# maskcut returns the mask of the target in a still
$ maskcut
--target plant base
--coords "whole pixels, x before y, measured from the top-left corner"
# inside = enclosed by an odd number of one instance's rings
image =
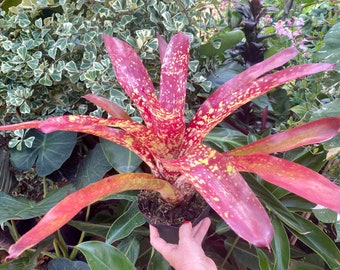
[[[138,198],[139,209],[141,211],[148,223],[158,228],[161,237],[169,243],[178,244],[178,236],[179,226],[183,224],[184,221],[191,221],[194,226],[205,217],[209,216],[210,207],[201,196],[197,193],[189,200],[179,205],[173,205],[164,201],[159,197],[159,193],[152,191],[141,191]]]

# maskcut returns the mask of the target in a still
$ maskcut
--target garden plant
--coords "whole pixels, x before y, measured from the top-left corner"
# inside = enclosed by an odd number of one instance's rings
[[[321,71],[331,70],[334,66],[329,64],[309,64],[296,66],[260,77],[265,73],[285,63],[297,54],[296,48],[289,48],[246,70],[224,84],[205,101],[187,127],[185,126],[184,109],[188,63],[189,38],[183,34],[176,34],[167,46],[161,39],[160,51],[162,62],[161,80],[158,97],[143,65],[135,52],[130,46],[116,38],[104,36],[104,40],[113,64],[116,76],[140,112],[145,125],[132,121],[124,111],[109,101],[93,95],[84,96],[105,109],[112,117],[106,119],[92,116],[60,116],[41,121],[34,121],[5,126],[1,126],[1,130],[32,128],[37,128],[44,132],[52,132],[58,130],[90,133],[115,142],[135,152],[151,169],[153,174],[120,174],[107,177],[68,196],[49,211],[35,227],[24,235],[9,250],[9,258],[16,258],[25,250],[37,244],[70,220],[76,213],[89,204],[114,193],[137,189],[152,189],[160,192],[162,199],[173,204],[178,204],[191,197],[195,189],[238,235],[256,246],[269,246],[274,234],[270,220],[257,198],[240,175],[240,171],[254,172],[267,181],[285,188],[313,202],[339,212],[340,204],[328,198],[340,196],[340,188],[322,176],[300,165],[267,154],[285,151],[301,146],[325,141],[337,135],[340,128],[340,117],[335,117],[318,120],[266,138],[231,151],[220,153],[202,144],[204,138],[213,127],[241,105],[283,83]],[[64,210],[73,201],[72,209]]]
[[[59,261],[55,257],[66,257],[74,260],[78,250],[84,254],[91,269],[98,269],[100,262],[113,263],[122,269],[135,269],[141,239],[147,237],[145,221],[138,210],[135,190],[144,190],[139,196],[152,195],[169,210],[168,218],[178,212],[179,206],[191,203],[197,197],[204,208],[206,202],[212,207],[213,233],[207,239],[215,253],[212,257],[221,268],[239,269],[241,260],[250,269],[294,269],[300,266],[309,269],[335,269],[339,266],[340,254],[337,244],[328,235],[337,238],[336,212],[340,211],[338,200],[340,188],[326,177],[336,181],[338,145],[332,140],[340,131],[336,84],[338,66],[326,63],[309,64],[324,58],[336,64],[331,45],[338,32],[335,21],[324,44],[317,44],[317,40],[304,42],[312,49],[301,47],[289,38],[275,38],[280,25],[270,26],[272,18],[266,17],[268,25],[261,29],[260,17],[266,13],[255,0],[236,8],[241,17],[234,12],[231,17],[251,26],[256,39],[248,39],[246,31],[224,29],[221,33],[211,34],[206,44],[199,46],[198,34],[186,19],[203,6],[183,3],[176,8],[161,1],[146,11],[138,0],[135,6],[114,6],[118,28],[113,31],[82,22],[65,10],[88,10],[84,14],[103,19],[107,27],[111,7],[97,1],[75,5],[61,1],[52,8],[54,15],[33,14],[35,25],[29,25],[29,18],[17,9],[4,27],[20,28],[33,27],[40,43],[30,43],[29,34],[22,36],[22,44],[9,41],[5,31],[1,42],[5,51],[1,58],[0,87],[1,97],[6,99],[7,107],[0,112],[4,118],[0,131],[14,130],[15,138],[10,141],[12,163],[22,170],[27,170],[35,164],[38,175],[43,177],[45,186],[51,172],[60,168],[68,157],[73,158],[79,146],[89,139],[96,147],[90,150],[80,149],[89,153],[78,165],[76,188],[67,186],[46,194],[41,202],[32,203],[0,193],[1,202],[7,201],[15,213],[2,209],[1,225],[9,228],[15,241],[8,250],[7,266],[22,269],[22,262],[31,266],[41,253],[53,258],[49,268],[62,267],[88,269],[83,262]],[[20,237],[14,219],[43,216],[34,227]],[[96,212],[96,201],[121,213],[116,215],[116,221],[104,221],[109,215],[90,217],[90,208]],[[82,231],[78,244],[65,244],[62,234],[67,223]],[[145,252],[140,255],[147,269],[168,269],[168,265],[154,252],[149,262],[144,262]],[[151,19],[146,24],[151,30],[139,29],[136,40],[131,33],[136,30],[136,17],[149,13]],[[218,87],[211,95],[209,84],[202,75],[211,68],[211,60],[215,61],[210,79]],[[251,46],[258,46],[260,62],[247,59],[251,52]],[[309,59],[308,53],[324,45],[320,58]],[[85,235],[105,238],[105,242],[83,240]],[[53,28],[55,21],[56,17],[60,26],[55,32],[47,31],[46,22]],[[336,82],[328,88],[319,81],[324,77]],[[85,222],[71,220],[85,209]],[[44,41],[48,46],[48,53],[38,54]],[[311,109],[317,101],[322,109],[312,114]],[[245,36],[247,43],[231,48]],[[134,106],[118,89],[120,84]],[[240,62],[235,52],[246,52]],[[221,65],[222,71],[214,67],[226,59],[228,63]],[[291,100],[297,100],[297,105],[288,109],[282,106],[292,106]],[[31,73],[34,66],[45,73]],[[335,102],[328,102],[327,88]],[[51,233],[55,255],[50,252]],[[156,62],[158,46],[161,69]],[[63,54],[62,47],[76,54]],[[164,16],[167,12],[175,14],[180,11],[179,16]],[[128,169],[115,166],[127,162]],[[25,75],[16,80],[19,69]],[[5,172],[6,179],[12,179],[12,173]],[[12,188],[13,182],[9,181],[4,185]],[[83,26],[77,28],[69,28],[70,24]],[[291,44],[303,50],[302,55]],[[60,34],[60,42],[52,42]],[[279,121],[289,117],[285,125]],[[178,225],[188,217],[180,217]],[[38,93],[43,93],[36,99],[31,98]],[[273,46],[267,52],[266,43]],[[333,217],[327,221],[327,212]],[[321,85],[324,93],[316,89]],[[292,112],[301,119],[291,117]],[[259,118],[263,123],[252,122]],[[329,15],[334,11],[328,7]],[[272,103],[277,99],[281,104]]]

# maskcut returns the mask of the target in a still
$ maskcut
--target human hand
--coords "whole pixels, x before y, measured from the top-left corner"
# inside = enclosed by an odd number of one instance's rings
[[[210,218],[205,218],[194,227],[191,226],[193,225],[189,222],[184,223],[179,229],[179,244],[172,244],[168,243],[159,236],[158,230],[154,226],[150,225],[150,243],[169,263],[172,266],[177,270],[185,270],[189,269],[202,270],[218,270],[212,259],[206,256],[201,246],[205,235],[207,232],[211,223]]]

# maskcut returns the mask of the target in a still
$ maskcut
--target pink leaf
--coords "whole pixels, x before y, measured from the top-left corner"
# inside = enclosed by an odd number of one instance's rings
[[[282,132],[269,136],[247,145],[227,152],[227,155],[248,155],[258,153],[270,153],[287,151],[301,146],[323,142],[328,140],[332,138],[337,135],[340,130],[340,117],[329,117],[310,122],[291,129],[286,131]]]
[[[273,236],[273,231],[270,220],[265,210],[243,178],[235,169],[227,157],[205,146],[202,146],[197,148],[186,157],[176,160],[168,160],[163,162],[170,168],[180,170],[187,179],[191,181],[195,188],[209,204],[239,236],[257,246],[269,246]]]
[[[182,153],[195,144],[202,141],[207,134],[220,122],[231,113],[244,104],[278,86],[290,81],[316,73],[333,69],[335,65],[323,63],[318,64],[304,64],[288,68],[262,77],[254,81],[249,82],[239,88],[235,88],[229,87],[231,83],[232,87],[238,83],[227,82],[217,90],[218,94],[222,88],[223,90],[223,95],[213,94],[208,98],[198,110],[187,129],[185,140],[183,147]],[[236,77],[242,80],[242,73],[230,80],[235,80]],[[259,68],[263,66],[260,64]]]
[[[183,121],[183,126],[185,122],[184,113],[186,90],[187,74],[188,70],[189,50],[189,38],[184,34],[180,33],[174,36],[173,36],[166,48],[166,51],[164,55],[161,71],[161,75],[159,99],[161,106]]]
[[[117,79],[136,106],[141,114],[147,126],[157,135],[164,145],[172,152],[172,156],[177,156],[184,133],[183,115],[178,115],[179,105],[175,108],[176,115],[171,111],[169,111],[162,107],[157,98],[153,84],[144,67],[142,62],[133,49],[126,43],[118,39],[104,35],[104,40],[107,50],[112,61],[113,66]],[[177,54],[172,54],[172,50],[173,46],[167,46],[167,51],[169,48],[168,58],[163,60],[166,63],[172,63],[173,57]],[[166,64],[165,70],[173,71],[170,64]],[[183,54],[185,51],[179,51],[178,54]],[[166,85],[164,93],[169,89]],[[164,81],[168,83],[171,77]],[[189,56],[183,55],[184,58]],[[183,83],[179,83],[182,87]],[[175,60],[179,58],[176,56]]]
[[[105,98],[92,94],[88,94],[82,97],[90,101],[103,109],[108,113],[114,118],[122,119],[127,120],[132,120],[126,112],[119,106],[113,102]]]
[[[11,130],[26,129],[33,128],[37,128],[41,122],[42,121],[31,121],[20,123],[15,124],[7,125],[0,126],[0,130],[3,131]]]
[[[116,38],[105,35],[103,37],[106,48],[111,59],[117,80],[122,86],[137,107],[143,118],[147,126],[153,127],[154,115],[160,112],[161,108],[157,98],[153,84],[141,60],[131,46],[117,38]]]
[[[255,173],[265,180],[271,183],[281,187],[302,197],[312,202],[331,209],[337,212],[340,212],[340,204],[338,198],[340,198],[340,187],[333,183],[328,179],[310,169],[298,164],[265,154],[253,154],[255,155],[237,156],[230,156],[232,164],[234,165],[237,170]]]
[[[25,234],[14,244],[9,249],[9,255],[6,259],[12,259],[17,257],[27,249],[32,247],[59,229],[69,221],[82,209],[88,205],[100,200],[112,194],[128,190],[151,189],[159,191],[164,198],[175,203],[177,200],[179,193],[170,184],[149,174],[139,173],[130,173],[128,174],[120,174],[108,177],[81,189],[69,195],[48,211],[44,217],[40,220],[38,224]]]

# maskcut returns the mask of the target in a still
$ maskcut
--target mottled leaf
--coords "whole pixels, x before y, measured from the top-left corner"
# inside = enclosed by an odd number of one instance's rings
[[[235,149],[228,152],[228,155],[246,155],[258,153],[270,153],[287,151],[301,146],[323,142],[328,140],[334,137],[339,133],[340,129],[340,117],[329,117],[310,122],[296,127],[283,132],[278,133],[264,138],[250,144]]]
[[[195,188],[209,204],[225,221],[240,237],[257,246],[264,246],[268,247],[273,236],[273,230],[268,215],[255,195],[227,157],[205,146],[198,147],[184,158],[173,161],[163,161],[170,168],[176,168],[181,171],[186,178],[191,181]]]
[[[172,201],[175,203],[177,199],[177,192],[168,182],[156,178],[150,174],[138,173],[132,173],[130,174],[120,174],[107,177],[69,195],[52,208],[48,212],[40,221],[38,224],[20,238],[15,244],[10,247],[8,258],[15,258],[21,254],[22,252],[38,243],[51,234],[60,228],[74,217],[80,210],[88,205],[108,196],[112,194],[128,190],[150,189],[159,191],[168,201]],[[68,208],[68,212],[64,210]]]
[[[236,169],[240,171],[252,172],[257,174],[265,180],[276,185],[286,189],[310,201],[331,209],[337,212],[340,212],[340,203],[336,200],[330,200],[329,198],[340,198],[340,187],[333,183],[328,179],[310,169],[298,164],[282,159],[276,157],[263,154],[252,154],[254,155],[240,156],[231,156],[231,162]]]

